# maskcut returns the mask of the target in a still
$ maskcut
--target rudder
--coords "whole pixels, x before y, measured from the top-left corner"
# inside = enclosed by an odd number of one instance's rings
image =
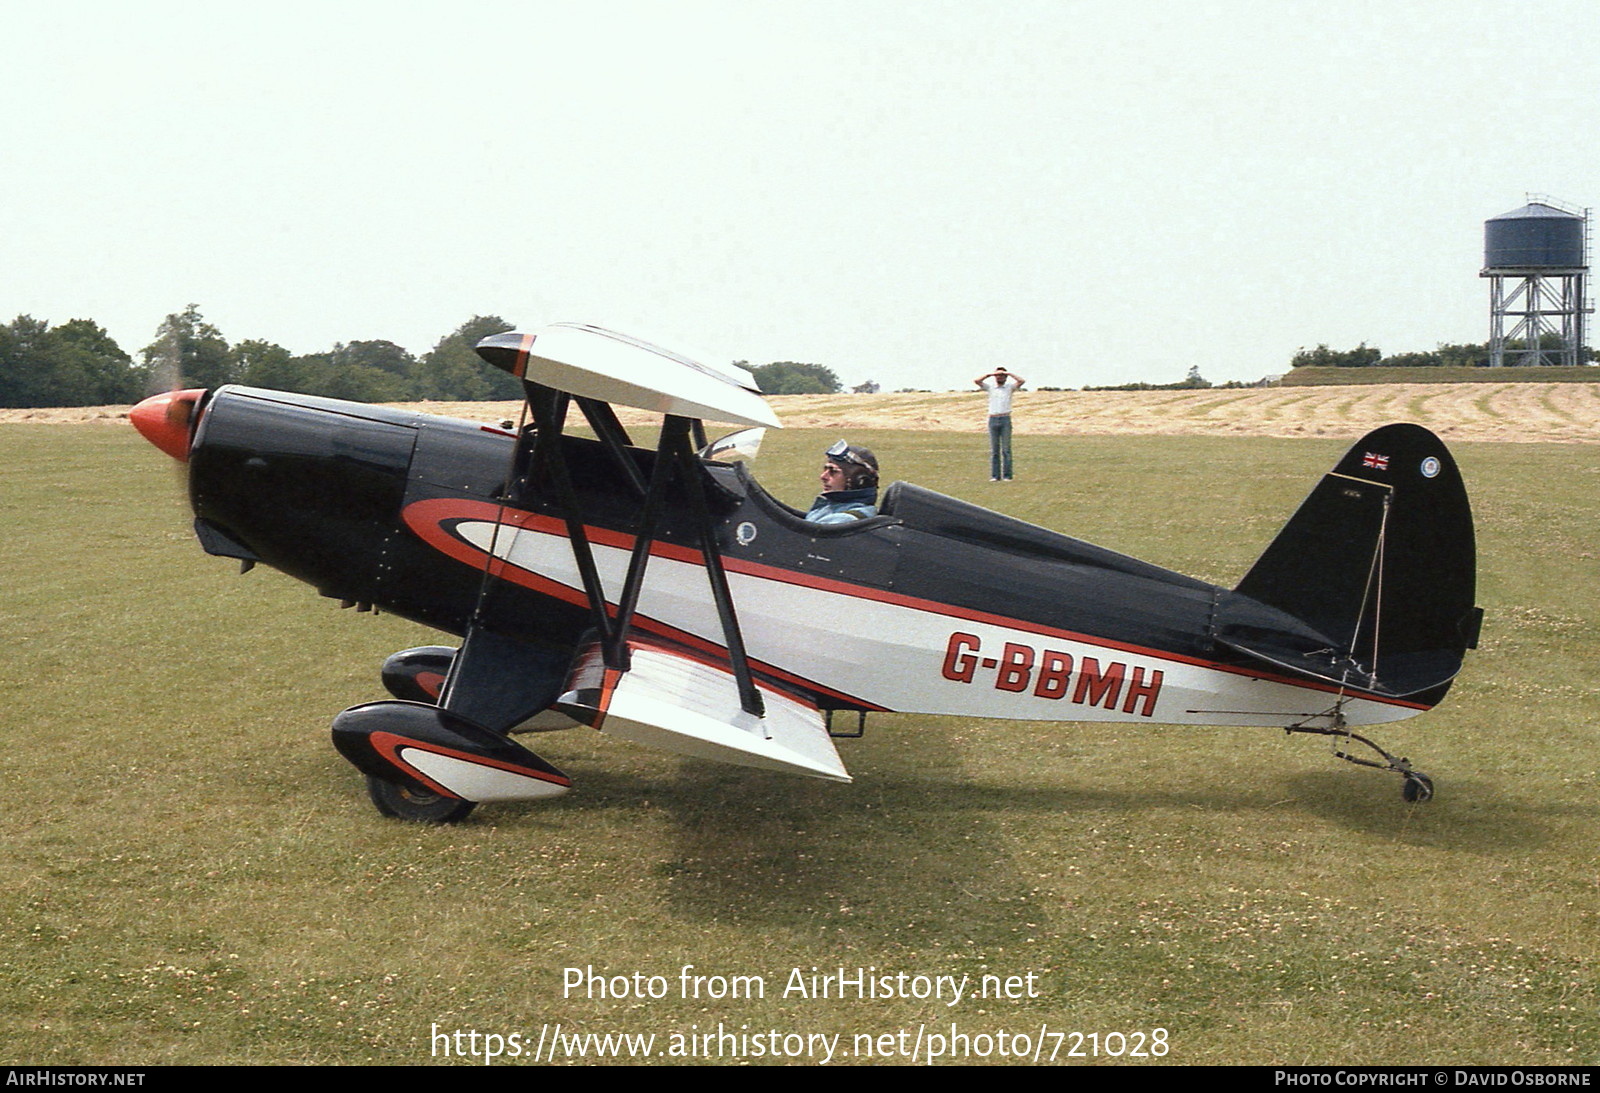
[[[1407,696],[1426,706],[1437,702],[1460,667],[1466,649],[1475,647],[1481,612],[1475,606],[1475,541],[1470,504],[1456,463],[1439,437],[1417,424],[1394,424],[1375,430],[1357,442],[1315,488],[1231,594],[1218,606],[1217,637],[1227,645],[1297,671],[1386,695]]]

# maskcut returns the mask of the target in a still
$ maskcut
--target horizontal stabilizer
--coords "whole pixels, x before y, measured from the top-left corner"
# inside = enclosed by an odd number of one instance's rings
[[[1216,615],[1216,636],[1219,643],[1279,668],[1336,684],[1400,699],[1451,682],[1463,663],[1460,653],[1447,649],[1401,651],[1384,656],[1381,676],[1374,673],[1371,664],[1335,647],[1334,642],[1284,613],[1233,593],[1223,598]]]
[[[533,333],[505,333],[482,339],[475,349],[485,361],[516,376],[570,394],[659,413],[758,426],[781,427],[777,417],[762,398],[752,374],[734,365],[719,367],[698,362],[653,345],[593,326],[557,323]]]
[[[783,692],[758,684],[766,713],[761,718],[742,710],[736,680],[728,670],[637,639],[629,642],[631,666],[625,673],[605,667],[598,644],[587,645],[579,654],[569,680],[569,691],[558,700],[557,708],[577,720],[615,736],[678,753],[728,763],[845,782],[850,781],[817,708]]]

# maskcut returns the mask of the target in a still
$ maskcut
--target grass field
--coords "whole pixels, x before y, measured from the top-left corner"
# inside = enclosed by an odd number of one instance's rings
[[[36,1064],[428,1062],[435,1028],[530,1037],[559,1022],[565,1032],[655,1034],[658,1057],[688,1032],[839,1034],[834,1062],[865,1062],[858,1035],[958,1031],[997,1051],[1000,1031],[1065,1053],[1166,1048],[1143,1063],[1600,1063],[1600,731],[1599,446],[1469,443],[1455,448],[1478,511],[1484,643],[1439,711],[1374,733],[1436,778],[1435,801],[1406,806],[1396,779],[1332,760],[1324,743],[1263,730],[1026,724],[883,715],[840,751],[857,781],[846,787],[676,759],[579,730],[529,741],[575,777],[576,790],[553,804],[483,807],[464,826],[433,830],[380,819],[326,734],[340,708],[381,695],[376,668],[391,650],[435,640],[412,623],[346,612],[265,568],[244,577],[194,544],[170,464],[126,428],[11,425],[0,430],[0,621],[8,661],[5,838],[0,847],[0,1060]],[[991,486],[979,434],[852,433],[877,449],[887,471],[1226,585],[1236,580],[1345,442],[1223,437],[1019,437],[1019,482]],[[784,997],[791,974],[845,970],[1032,978],[1037,998],[940,1000]],[[788,430],[771,436],[759,467],[779,495],[803,504],[831,431]],[[662,998],[563,996],[567,968],[662,977]],[[701,975],[763,977],[765,998],[682,998],[681,967]]]

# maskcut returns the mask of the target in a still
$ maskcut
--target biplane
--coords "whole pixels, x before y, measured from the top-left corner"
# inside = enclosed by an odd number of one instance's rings
[[[394,653],[381,669],[389,698],[348,708],[332,721],[335,748],[366,776],[372,801],[383,814],[430,823],[461,820],[478,803],[546,798],[566,792],[571,780],[514,737],[580,725],[685,755],[849,782],[834,740],[862,733],[868,713],[886,711],[1013,719],[1258,726],[1332,737],[1338,757],[1399,774],[1407,801],[1431,797],[1430,778],[1353,729],[1426,712],[1444,697],[1478,635],[1473,522],[1461,475],[1442,441],[1416,424],[1387,425],[1363,437],[1321,481],[1234,589],[1218,587],[903,481],[887,486],[877,515],[846,524],[818,525],[765,491],[743,458],[778,421],[745,369],[705,364],[596,327],[561,324],[482,340],[479,356],[520,379],[527,398],[521,424],[492,427],[413,412],[237,386],[168,392],[136,406],[131,420],[150,441],[185,463],[196,534],[206,553],[276,568],[351,608],[395,613],[461,639]],[[614,411],[619,404],[662,415],[656,444],[638,444]],[[745,428],[707,444],[706,419]],[[568,431],[569,410],[592,434]]]

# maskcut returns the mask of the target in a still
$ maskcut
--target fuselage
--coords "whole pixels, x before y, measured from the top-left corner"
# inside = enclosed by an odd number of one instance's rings
[[[760,676],[825,708],[938,713],[1013,719],[1330,727],[1336,706],[1349,725],[1398,720],[1430,707],[1436,695],[1399,699],[1350,691],[1272,668],[1210,639],[1216,607],[1229,591],[906,483],[887,489],[878,518],[842,526],[816,526],[766,493],[744,467],[708,464],[717,540],[753,668]],[[473,623],[554,650],[573,649],[593,622],[564,521],[549,487],[519,465],[515,434],[456,420],[275,392],[227,387],[209,399],[189,450],[191,498],[205,549],[270,565],[336,599],[369,604],[459,636]],[[667,511],[652,548],[635,626],[711,659],[726,657],[695,532],[686,514]],[[608,595],[622,587],[639,511],[638,479],[649,477],[656,453],[628,447],[633,475],[598,441],[562,436],[582,522]]]

